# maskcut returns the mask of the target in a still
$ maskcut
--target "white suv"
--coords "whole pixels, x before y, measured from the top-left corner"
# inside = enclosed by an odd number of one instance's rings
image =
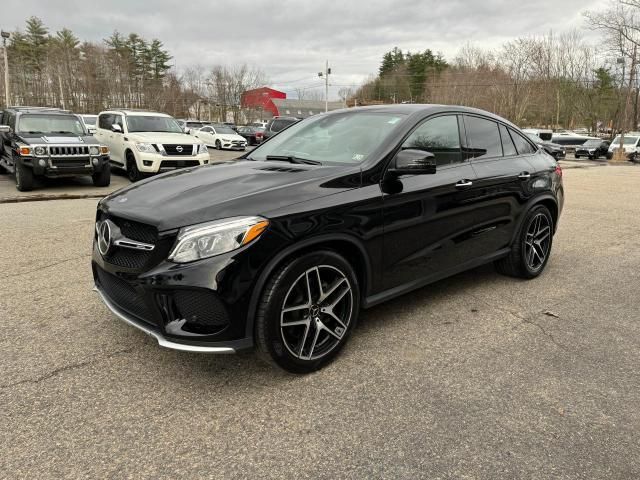
[[[116,109],[100,112],[94,136],[100,143],[109,147],[110,151],[111,163],[126,170],[131,181],[136,181],[147,175],[178,168],[208,164],[210,159],[206,146],[202,141],[184,133],[174,118],[166,114],[154,112]]]

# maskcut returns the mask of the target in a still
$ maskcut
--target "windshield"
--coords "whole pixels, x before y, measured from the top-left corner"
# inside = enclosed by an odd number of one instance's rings
[[[290,156],[298,159],[318,161],[325,163],[356,164],[365,160],[389,135],[405,115],[394,113],[354,112],[345,112],[338,114],[315,116],[291,126],[252,152],[249,158],[255,160],[266,160],[266,156]]]
[[[203,127],[203,123],[201,122],[186,122],[186,126],[189,128],[201,128]]]
[[[624,145],[631,145],[636,144],[637,140],[638,142],[638,137],[629,136],[625,136],[623,142]],[[616,136],[612,144],[620,144],[620,135]]]
[[[271,127],[271,131],[275,132],[279,132],[288,126],[292,124],[297,122],[297,120],[289,119],[277,119],[279,120],[274,120],[272,125]]]
[[[176,120],[171,117],[159,116],[127,115],[126,120],[129,133],[138,132],[157,132],[184,133],[176,121]]]
[[[236,133],[235,131],[228,127],[223,127],[217,126],[213,128],[215,128],[215,132],[218,134],[231,134],[235,135]]]
[[[93,126],[96,126],[97,116],[93,115],[83,115],[82,117],[85,123],[85,124]]]
[[[600,145],[601,141],[599,140],[587,140],[589,141],[585,142],[584,146],[593,147],[597,147]]]
[[[42,114],[23,114],[20,118],[17,130],[22,133],[34,133],[39,134],[54,133],[65,134],[84,135],[86,132],[79,118],[74,115]]]

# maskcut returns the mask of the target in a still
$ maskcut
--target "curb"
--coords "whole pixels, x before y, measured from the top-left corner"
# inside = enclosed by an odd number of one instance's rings
[[[92,194],[60,194],[59,195],[47,194],[29,196],[7,197],[0,198],[0,204],[31,202],[41,201],[64,200],[79,199],[102,198],[109,194]]]

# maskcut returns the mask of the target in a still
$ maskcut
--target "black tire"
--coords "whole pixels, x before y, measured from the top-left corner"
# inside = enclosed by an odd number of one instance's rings
[[[357,322],[360,305],[360,292],[357,277],[351,265],[339,254],[329,250],[308,253],[287,262],[271,276],[263,292],[256,316],[255,329],[255,339],[259,356],[268,362],[293,373],[310,373],[323,367],[335,358],[347,341]],[[322,278],[321,282],[326,282],[322,289],[315,288],[320,284],[315,278]],[[291,325],[285,330],[286,323],[306,323],[308,324]],[[323,300],[319,294],[332,292]],[[305,291],[314,292],[310,301]],[[294,310],[286,313],[285,303]],[[335,316],[325,313],[328,306]],[[281,325],[287,313],[288,318],[285,324]],[[337,305],[331,306],[330,301],[336,301]],[[292,308],[291,303],[302,306]],[[306,280],[307,284],[308,291],[303,287]],[[342,322],[336,322],[334,318],[339,318]]]
[[[110,185],[111,172],[110,169],[110,165],[108,162],[103,165],[102,171],[97,173],[92,174],[93,185],[97,187],[106,187]]]
[[[220,140],[216,140],[215,144],[215,148],[219,150],[222,150],[222,146]]]
[[[576,159],[580,158],[580,155],[576,154],[574,155]]]
[[[15,164],[15,174],[16,186],[17,190],[22,192],[31,191],[33,188],[34,179],[33,170],[22,163],[18,161]]]
[[[613,153],[611,153],[607,152],[606,157],[607,160],[611,160],[613,157]]]
[[[544,269],[549,259],[552,247],[554,227],[553,218],[548,208],[543,205],[536,205],[528,211],[523,221],[517,236],[512,245],[509,255],[494,262],[497,271],[502,274],[518,278],[531,279],[540,275]],[[549,229],[548,236],[548,242],[542,246],[538,245],[542,250],[546,250],[544,258],[538,265],[529,261],[528,255],[531,250],[536,250],[533,246],[529,247],[528,239],[531,238],[529,233],[533,225],[540,215],[544,216]],[[537,255],[539,260],[539,255],[535,253],[532,258]]]
[[[135,157],[132,152],[127,152],[126,157],[126,169],[128,177],[131,182],[136,182],[142,179],[142,175],[138,169],[137,164]]]

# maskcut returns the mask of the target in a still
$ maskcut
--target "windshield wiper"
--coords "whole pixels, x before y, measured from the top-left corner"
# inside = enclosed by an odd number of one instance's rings
[[[50,133],[65,134],[70,134],[77,135],[77,133],[70,131],[58,130],[60,131],[54,131]]]
[[[42,134],[45,132],[39,131],[27,131],[25,132],[20,132],[20,133],[37,134]]]
[[[321,165],[323,164],[318,161],[300,158],[294,156],[278,155],[267,155],[266,158],[267,161],[288,161],[289,163],[298,164]]]

